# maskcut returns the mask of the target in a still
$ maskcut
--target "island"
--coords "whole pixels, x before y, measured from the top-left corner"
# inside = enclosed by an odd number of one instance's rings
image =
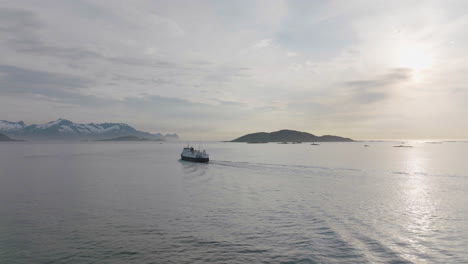
[[[9,137],[5,135],[0,133],[0,142],[11,142],[24,141],[22,140],[17,140]]]
[[[135,136],[121,136],[123,137],[119,137],[107,139],[96,140],[99,141],[163,141],[165,140],[159,139],[155,140],[145,139],[147,138],[142,138]]]
[[[232,142],[253,142],[257,143],[262,142],[262,143],[271,142],[352,142],[355,140],[348,138],[330,135],[318,136],[305,132],[284,129],[278,131],[267,133],[269,132],[261,132],[249,134],[240,137],[231,141]]]

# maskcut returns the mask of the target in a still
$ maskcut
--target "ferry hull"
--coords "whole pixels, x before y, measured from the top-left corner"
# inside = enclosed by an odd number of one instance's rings
[[[209,162],[209,158],[202,158],[188,157],[181,155],[181,159],[185,161],[198,162],[204,163]]]

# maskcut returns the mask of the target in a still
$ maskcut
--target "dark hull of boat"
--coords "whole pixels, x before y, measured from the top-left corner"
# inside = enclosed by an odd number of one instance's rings
[[[209,158],[197,158],[189,157],[185,157],[181,155],[181,159],[185,161],[198,162],[204,163],[209,162]]]

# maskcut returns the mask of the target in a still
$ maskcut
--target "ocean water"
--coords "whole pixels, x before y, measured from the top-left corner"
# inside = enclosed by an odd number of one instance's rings
[[[445,142],[441,144],[410,142],[413,148],[394,148],[398,143],[385,142],[325,143],[315,147],[307,143],[290,145],[273,144],[203,143],[211,158],[209,165],[179,161],[182,143],[114,142],[88,143],[24,143],[0,143],[0,263],[426,263],[468,263],[468,142]]]

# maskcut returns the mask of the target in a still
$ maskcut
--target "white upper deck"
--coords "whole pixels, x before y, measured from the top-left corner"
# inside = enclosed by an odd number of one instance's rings
[[[204,150],[196,150],[192,147],[184,147],[184,148],[181,154],[182,155],[186,157],[199,158],[209,158],[209,157],[208,153]]]

